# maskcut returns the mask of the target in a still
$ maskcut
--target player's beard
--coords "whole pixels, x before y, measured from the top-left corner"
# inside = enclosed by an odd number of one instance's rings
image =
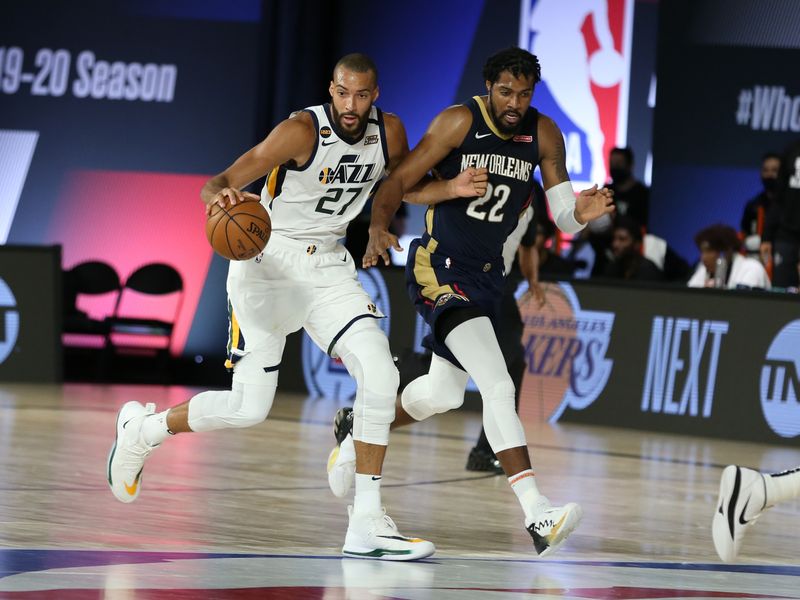
[[[507,135],[511,135],[517,133],[521,126],[524,113],[514,110],[507,110],[501,113],[498,113],[495,108],[490,94],[488,97],[489,108],[493,123],[502,134]],[[503,116],[507,114],[514,114],[518,116],[518,120],[516,125],[510,126],[502,120]]]
[[[352,111],[340,113],[332,102],[331,105],[331,110],[335,121],[339,129],[351,137],[356,138],[362,134],[366,126],[367,118],[369,114],[369,110],[366,111],[364,115],[360,115]],[[342,121],[343,116],[352,116],[356,117],[358,121],[353,129],[347,128]]]

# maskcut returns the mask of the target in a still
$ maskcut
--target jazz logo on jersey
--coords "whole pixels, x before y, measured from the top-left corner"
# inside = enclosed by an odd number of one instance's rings
[[[537,56],[541,65],[542,81],[536,88],[536,107],[559,125],[565,137],[567,169],[574,185],[581,187],[605,183],[607,178],[607,158],[611,147],[627,145],[628,95],[634,0],[586,0],[571,2],[560,0],[523,0],[520,15],[520,47],[528,50]]]
[[[356,154],[348,154],[342,156],[339,160],[338,164],[333,168],[325,167],[319,172],[319,182],[325,185],[336,184],[363,184],[372,181],[377,172],[375,163],[360,164],[357,162],[360,156]]]

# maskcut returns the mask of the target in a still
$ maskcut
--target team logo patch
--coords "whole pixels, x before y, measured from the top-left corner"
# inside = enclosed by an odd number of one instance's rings
[[[320,128],[319,133],[322,138],[327,138],[331,136],[332,134],[332,130],[329,126],[324,126]]]
[[[379,135],[376,134],[372,135],[365,136],[364,145],[378,144],[378,136]]]
[[[514,142],[531,143],[533,142],[533,137],[529,135],[516,135],[512,138]]]
[[[436,299],[435,303],[434,308],[438,308],[442,306],[448,302],[452,300],[459,300],[465,302],[469,302],[469,299],[465,296],[460,294],[452,293],[446,293],[441,295]]]

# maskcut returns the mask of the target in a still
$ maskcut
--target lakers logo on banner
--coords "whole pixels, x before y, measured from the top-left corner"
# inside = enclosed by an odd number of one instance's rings
[[[519,412],[523,421],[557,421],[566,408],[581,410],[589,406],[603,392],[614,362],[605,356],[611,336],[614,320],[614,313],[582,310],[572,285],[544,283],[545,305],[540,309],[533,301],[519,305],[524,327],[522,343],[525,349],[526,368],[521,392]]]

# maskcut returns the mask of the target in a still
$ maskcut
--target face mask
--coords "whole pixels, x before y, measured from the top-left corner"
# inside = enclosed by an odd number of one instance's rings
[[[618,183],[623,181],[627,179],[629,175],[629,170],[622,168],[610,168],[610,174],[613,181]]]
[[[777,185],[777,178],[763,178],[762,176],[761,180],[764,188],[766,192],[771,192],[775,190]]]

